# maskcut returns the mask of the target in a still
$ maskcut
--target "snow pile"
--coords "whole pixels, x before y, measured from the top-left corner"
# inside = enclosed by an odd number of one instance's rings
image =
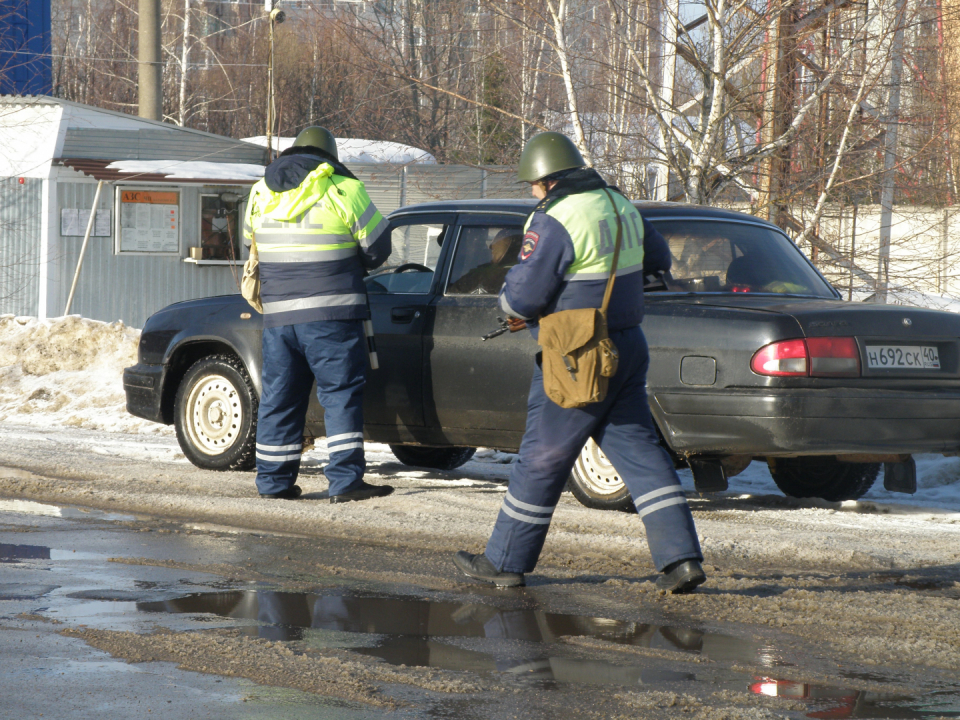
[[[405,165],[410,164],[437,164],[436,158],[430,152],[411,146],[394,142],[347,138],[336,138],[339,161],[343,163],[384,163]],[[272,137],[275,152],[281,152],[291,147],[296,138],[290,137]],[[266,136],[256,136],[242,139],[243,141],[267,147]]]
[[[133,417],[126,412],[122,376],[123,368],[136,363],[139,330],[127,328],[122,322],[106,323],[70,316],[46,320],[2,314],[0,318],[0,422],[47,427],[67,426],[109,431],[143,433],[169,432],[166,427]]]

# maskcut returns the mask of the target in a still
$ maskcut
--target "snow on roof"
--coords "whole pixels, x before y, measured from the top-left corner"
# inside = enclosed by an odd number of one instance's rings
[[[164,175],[171,179],[189,180],[193,179],[234,181],[239,180],[255,181],[263,176],[264,169],[262,165],[239,163],[220,163],[205,161],[135,160],[113,161],[106,167],[120,172],[135,174],[139,173]]]
[[[338,153],[340,162],[406,164],[437,164],[436,158],[427,151],[400,143],[350,138],[336,138]],[[275,151],[282,152],[291,146],[296,138],[290,137],[273,137]],[[263,146],[267,145],[266,136],[257,136],[243,139],[243,141]]]

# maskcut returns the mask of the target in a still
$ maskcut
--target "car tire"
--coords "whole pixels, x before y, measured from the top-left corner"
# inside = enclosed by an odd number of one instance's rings
[[[587,441],[578,457],[571,472],[568,487],[573,494],[584,506],[596,509],[634,512],[635,508],[629,491],[613,466],[592,438]]]
[[[868,492],[876,480],[881,467],[880,463],[855,463],[841,462],[832,457],[798,457],[796,458],[776,458],[770,465],[770,472],[777,487],[787,496],[799,498],[813,497],[833,502],[858,499]]]
[[[187,371],[178,388],[175,400],[175,426],[178,442],[185,456],[197,467],[213,470],[249,470],[255,466],[255,453],[258,398],[248,373],[240,360],[233,355],[219,354],[198,360]]]
[[[402,463],[409,466],[443,470],[452,470],[461,466],[471,459],[476,452],[476,448],[468,447],[430,447],[399,445],[390,445],[390,449],[398,460]]]

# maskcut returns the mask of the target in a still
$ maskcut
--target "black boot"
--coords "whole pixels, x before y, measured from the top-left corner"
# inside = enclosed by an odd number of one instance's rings
[[[293,500],[298,498],[302,495],[302,490],[298,485],[294,485],[289,488],[279,492],[266,494],[260,493],[259,497],[267,499],[284,499]]]
[[[524,575],[520,573],[501,572],[497,570],[486,556],[482,553],[474,555],[460,550],[455,555],[453,560],[458,569],[469,577],[484,582],[491,583],[500,587],[513,587],[525,585]]]
[[[690,592],[707,579],[699,561],[692,559],[679,561],[666,567],[655,583],[658,589],[675,594],[682,594]]]
[[[333,496],[329,498],[330,502],[334,504],[356,501],[360,501],[372,498],[383,497],[391,494],[394,490],[393,486],[386,485],[376,486],[364,482],[362,485],[355,489]]]

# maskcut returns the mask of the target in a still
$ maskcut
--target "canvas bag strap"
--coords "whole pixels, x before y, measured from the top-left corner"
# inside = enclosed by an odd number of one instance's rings
[[[618,263],[622,237],[622,222],[613,197],[609,189],[604,188],[604,191],[607,195],[612,205],[617,222],[617,231],[612,265],[609,277],[606,286],[600,311],[605,318],[611,297]]]

